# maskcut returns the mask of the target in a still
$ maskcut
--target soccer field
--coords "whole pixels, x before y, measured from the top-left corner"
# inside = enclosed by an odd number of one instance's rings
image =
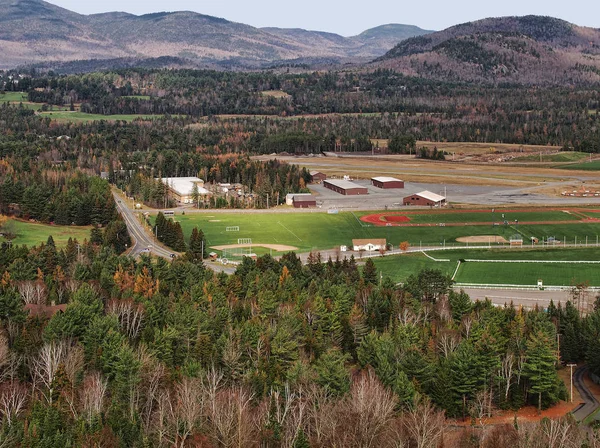
[[[176,215],[175,219],[181,223],[185,234],[188,239],[194,226],[204,230],[209,246],[236,244],[240,238],[252,238],[253,245],[266,244],[281,244],[296,247],[299,252],[330,249],[345,245],[350,246],[353,239],[376,238],[384,238],[396,248],[402,241],[408,241],[412,246],[451,245],[462,246],[466,245],[455,242],[456,238],[468,236],[499,236],[509,240],[513,234],[523,234],[526,245],[532,235],[540,239],[551,236],[571,244],[577,239],[578,244],[585,244],[586,235],[589,244],[595,244],[597,235],[600,235],[600,223],[583,223],[576,221],[569,223],[529,225],[514,224],[493,226],[489,225],[468,225],[469,219],[479,215],[468,211],[464,213],[453,213],[452,217],[467,224],[462,226],[438,226],[440,225],[407,227],[399,226],[376,226],[360,221],[360,217],[368,214],[363,212],[342,212],[338,214],[289,212],[275,213],[215,213],[208,212],[183,215]],[[558,211],[534,212],[536,219],[561,220],[568,220],[571,215]],[[442,214],[431,213],[419,219],[439,220]],[[227,227],[239,227],[239,231],[227,231]]]

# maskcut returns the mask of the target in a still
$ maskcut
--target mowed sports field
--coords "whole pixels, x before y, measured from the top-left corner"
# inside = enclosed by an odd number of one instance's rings
[[[600,261],[600,249],[596,247],[562,249],[562,248],[482,249],[461,249],[423,253],[413,253],[395,256],[374,258],[375,265],[384,275],[397,282],[403,282],[410,275],[425,269],[436,269],[451,277],[456,271],[455,281],[459,283],[490,284],[508,284],[530,286],[535,286],[540,278],[546,286],[568,286],[586,282],[591,286],[600,286],[600,264],[580,264],[575,261]],[[458,261],[466,259],[485,260],[519,260],[538,261],[541,263],[522,262],[516,263],[462,262],[457,272]],[[561,263],[548,263],[549,259]]]
[[[370,212],[342,212],[338,214],[290,212],[274,213],[216,213],[212,212],[178,215],[174,218],[180,222],[187,238],[196,226],[204,231],[210,247],[234,244],[240,239],[250,238],[255,246],[262,244],[280,244],[296,247],[298,252],[333,249],[343,245],[351,245],[352,239],[384,238],[395,247],[407,240],[413,247],[434,245],[465,246],[455,239],[470,236],[488,236],[491,242],[494,235],[509,240],[514,234],[521,234],[527,244],[532,236],[540,239],[550,237],[572,245],[577,237],[578,243],[595,243],[600,231],[600,221],[593,221],[598,215],[590,215],[587,210],[579,211],[562,210],[495,211],[493,219],[491,211],[439,211],[379,212],[383,214],[406,216],[411,222],[397,225],[375,225],[360,219],[377,213]],[[227,227],[239,227],[239,231],[227,231]]]

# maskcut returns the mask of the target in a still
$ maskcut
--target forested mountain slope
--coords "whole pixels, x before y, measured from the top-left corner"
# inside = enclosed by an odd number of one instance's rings
[[[498,82],[533,84],[561,84],[566,85],[600,81],[600,30],[578,26],[555,18],[536,16],[516,17],[492,18],[458,25],[433,34],[408,39],[400,43],[379,60],[378,64],[407,74],[442,80],[459,81]]]

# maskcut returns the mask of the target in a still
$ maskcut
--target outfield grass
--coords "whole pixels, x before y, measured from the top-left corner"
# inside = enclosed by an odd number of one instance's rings
[[[490,250],[480,249],[462,249],[428,252],[429,256],[439,260],[444,259],[451,260],[446,262],[437,262],[420,253],[374,258],[375,265],[386,277],[390,277],[394,282],[404,282],[409,275],[414,274],[425,268],[441,270],[444,274],[452,275],[456,269],[458,261],[466,259],[491,260],[545,260],[568,261],[595,261],[600,260],[600,248],[575,249],[547,248],[521,249],[511,248]],[[548,272],[561,268],[574,265],[535,264],[523,263],[516,264],[480,263],[467,263],[461,267],[456,280],[460,282],[471,283],[512,284],[537,284],[540,273],[546,284],[545,278]],[[537,270],[535,282],[521,282],[513,279],[519,279],[519,275],[514,276],[512,271],[506,274],[504,267],[509,265],[518,271],[521,267],[525,273],[529,269]],[[576,265],[585,267],[585,276],[594,268],[600,273],[600,265]],[[474,268],[475,274],[471,275],[471,265],[480,265],[485,266],[484,273],[479,273],[478,268]],[[497,281],[489,280],[491,272],[491,277],[498,276]],[[463,266],[468,267],[463,279]],[[568,284],[573,279],[566,274]],[[551,266],[550,271],[545,268]],[[526,276],[527,281],[531,278]]]
[[[18,236],[12,241],[14,245],[20,245],[35,246],[41,243],[45,243],[51,234],[57,246],[65,246],[69,238],[73,238],[81,242],[86,239],[90,239],[90,234],[91,226],[80,227],[78,226],[61,226],[49,225],[19,221],[15,220],[10,220],[7,226]],[[0,236],[0,241],[4,242],[6,239]]]
[[[149,120],[162,118],[164,115],[112,115],[90,114],[80,112],[60,111],[49,111],[47,112],[41,112],[40,116],[52,118],[53,120],[65,122],[84,122],[105,120],[108,121],[122,121],[131,122],[137,119]]]
[[[582,219],[578,216],[562,211],[537,211],[529,212],[525,211],[513,212],[505,212],[500,209],[492,213],[491,209],[483,212],[456,212],[434,213],[416,213],[390,212],[390,215],[395,214],[406,215],[412,223],[464,223],[491,222],[501,223],[505,220],[512,224],[516,219],[520,222],[559,221],[577,221]],[[361,213],[360,216],[368,215],[373,213]]]
[[[359,217],[363,214],[344,212],[332,215],[324,213],[246,213],[215,213],[207,212],[184,215],[177,215],[176,219],[181,222],[185,234],[189,239],[192,229],[196,226],[204,231],[210,246],[233,244],[237,243],[238,238],[251,238],[254,244],[282,244],[297,247],[299,252],[330,249],[343,245],[351,245],[352,239],[373,238],[384,238],[396,248],[402,241],[408,241],[414,247],[421,245],[454,245],[462,247],[466,245],[454,242],[456,238],[467,236],[496,235],[508,239],[516,233],[521,233],[527,242],[530,235],[539,238],[553,236],[562,241],[567,237],[567,243],[573,243],[576,235],[579,243],[585,243],[586,234],[590,244],[596,241],[596,235],[600,235],[600,223],[547,224],[541,225],[503,225],[407,227],[386,226],[380,227],[369,225],[360,221]],[[566,213],[548,211],[544,218],[559,217],[563,219],[579,219]],[[240,232],[226,232],[227,226],[240,226]],[[507,214],[507,219],[514,219],[511,214]],[[439,218],[430,218],[437,222]]]

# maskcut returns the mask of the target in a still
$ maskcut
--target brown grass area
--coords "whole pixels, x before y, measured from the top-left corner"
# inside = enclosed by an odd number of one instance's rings
[[[298,247],[276,244],[256,244],[234,244],[230,245],[214,246],[210,248],[217,250],[221,250],[239,248],[262,247],[267,249],[271,249],[277,251],[297,251]]]
[[[508,241],[503,237],[495,235],[485,236],[487,235],[481,235],[479,236],[471,236],[461,237],[456,239],[457,242],[470,243],[487,243],[491,242],[498,243],[508,243]]]
[[[289,94],[283,91],[279,90],[272,90],[268,91],[263,91],[260,93],[264,96],[267,96],[279,99],[284,98],[289,98],[290,96]]]
[[[559,151],[561,147],[550,146],[530,145],[486,143],[458,142],[440,142],[418,141],[416,147],[426,147],[432,149],[436,147],[441,150],[451,153],[478,155],[500,153],[525,153],[545,151]]]

